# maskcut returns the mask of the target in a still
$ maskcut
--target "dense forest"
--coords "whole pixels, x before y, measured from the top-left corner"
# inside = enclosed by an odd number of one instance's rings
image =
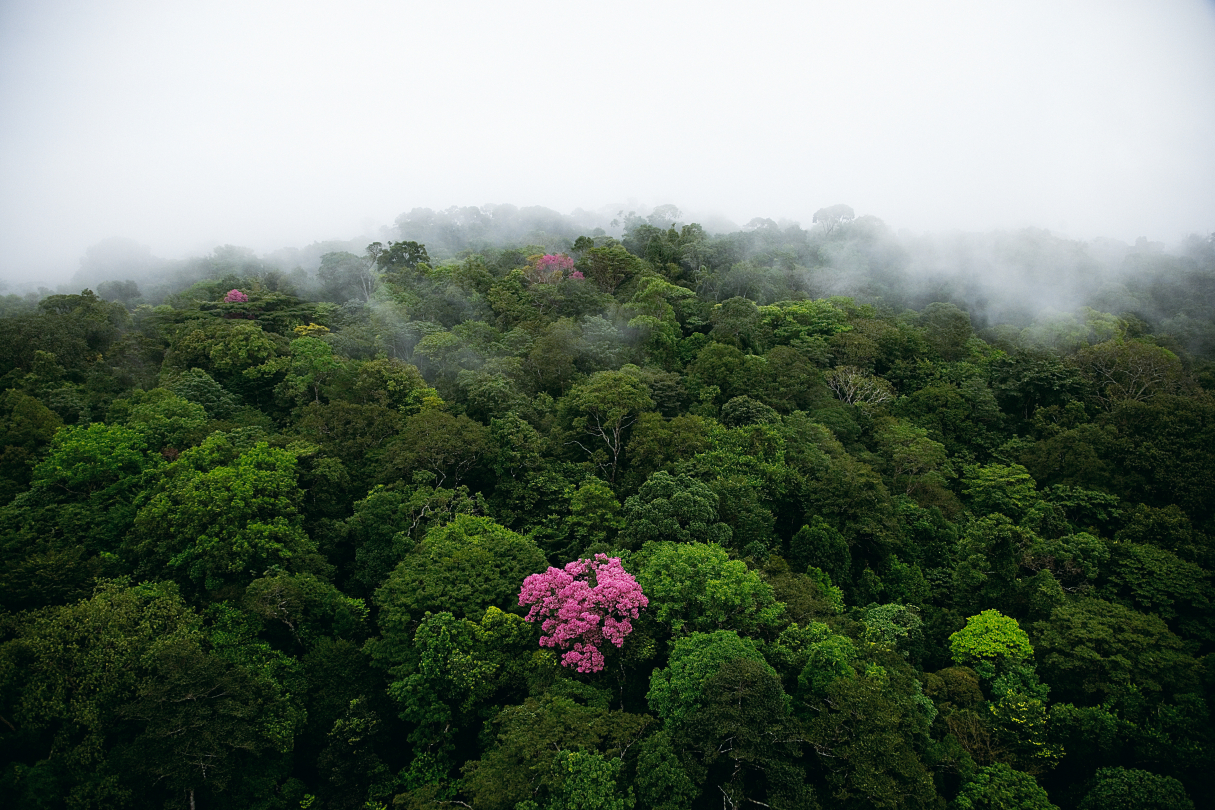
[[[898,234],[842,205],[820,210],[810,227],[763,219],[722,234],[683,221],[672,205],[598,224],[537,209],[493,206],[405,213],[380,243],[325,243],[264,256],[227,246],[199,259],[166,262],[122,243],[102,244],[85,256],[74,290],[0,297],[0,804],[25,808],[399,808],[403,810],[682,810],[686,808],[1215,808],[1215,589],[1215,239],[1193,238],[1173,251],[1153,243],[1075,242],[1041,230],[931,236]]]

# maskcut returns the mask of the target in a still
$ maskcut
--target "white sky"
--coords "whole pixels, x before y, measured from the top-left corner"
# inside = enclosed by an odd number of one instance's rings
[[[756,216],[808,221],[816,209],[839,201],[912,231],[1040,226],[1079,237],[1172,239],[1215,230],[1215,3],[1197,0],[954,2],[663,2],[357,2],[0,0],[0,276],[61,282],[75,270],[86,246],[115,235],[133,238],[165,257],[204,253],[224,242],[265,250],[324,239],[355,237],[411,208],[504,203],[571,209],[672,202],[689,212],[717,212],[742,223]]]

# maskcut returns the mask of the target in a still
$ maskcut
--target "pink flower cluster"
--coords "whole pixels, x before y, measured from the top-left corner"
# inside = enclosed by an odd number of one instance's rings
[[[526,277],[533,283],[556,283],[562,280],[567,272],[574,268],[574,260],[565,254],[544,254],[537,257],[529,257],[529,266],[525,271]]]
[[[633,628],[631,623],[648,604],[648,599],[633,576],[623,569],[620,558],[597,554],[594,560],[574,560],[561,569],[550,567],[545,573],[530,575],[524,581],[519,598],[519,606],[530,606],[527,622],[541,621],[541,646],[565,649],[561,661],[563,666],[574,667],[581,673],[598,672],[604,668],[604,658],[598,646],[606,640],[619,648]]]
[[[553,273],[560,273],[563,275],[574,267],[574,261],[569,256],[562,254],[544,254],[537,262],[537,268],[542,272],[546,274]]]
[[[232,289],[224,297],[224,303],[243,303],[249,300],[248,296],[242,292],[236,289]]]
[[[570,273],[568,277],[570,279],[576,279],[581,280],[585,278],[584,274],[580,271],[575,271]]]

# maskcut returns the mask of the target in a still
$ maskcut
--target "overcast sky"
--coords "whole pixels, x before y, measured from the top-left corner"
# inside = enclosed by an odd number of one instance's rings
[[[572,210],[674,203],[687,212],[715,212],[741,223],[758,216],[808,221],[817,208],[840,202],[915,232],[1038,226],[1079,237],[1174,239],[1215,230],[1215,3],[1198,0],[954,2],[528,2],[263,2],[0,0],[0,276],[59,282],[72,273],[87,246],[114,235],[133,238],[165,257],[204,253],[223,242],[265,250],[367,233],[411,208],[508,203]]]

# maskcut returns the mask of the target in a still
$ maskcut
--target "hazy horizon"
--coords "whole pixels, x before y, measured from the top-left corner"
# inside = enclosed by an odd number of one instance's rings
[[[1071,237],[1176,242],[1188,234],[1215,232],[1215,4],[1209,2],[939,3],[773,3],[753,11],[716,3],[621,3],[590,9],[536,1],[519,6],[225,2],[190,7],[129,0],[86,7],[53,0],[35,5],[0,3],[0,278],[56,285],[68,281],[88,247],[115,236],[130,239],[166,259],[201,255],[224,243],[264,252],[375,233],[410,209],[505,203],[558,210],[638,210],[673,202],[692,219],[721,218],[742,225],[755,216],[809,223],[815,209],[841,202],[914,234],[1040,227]]]

